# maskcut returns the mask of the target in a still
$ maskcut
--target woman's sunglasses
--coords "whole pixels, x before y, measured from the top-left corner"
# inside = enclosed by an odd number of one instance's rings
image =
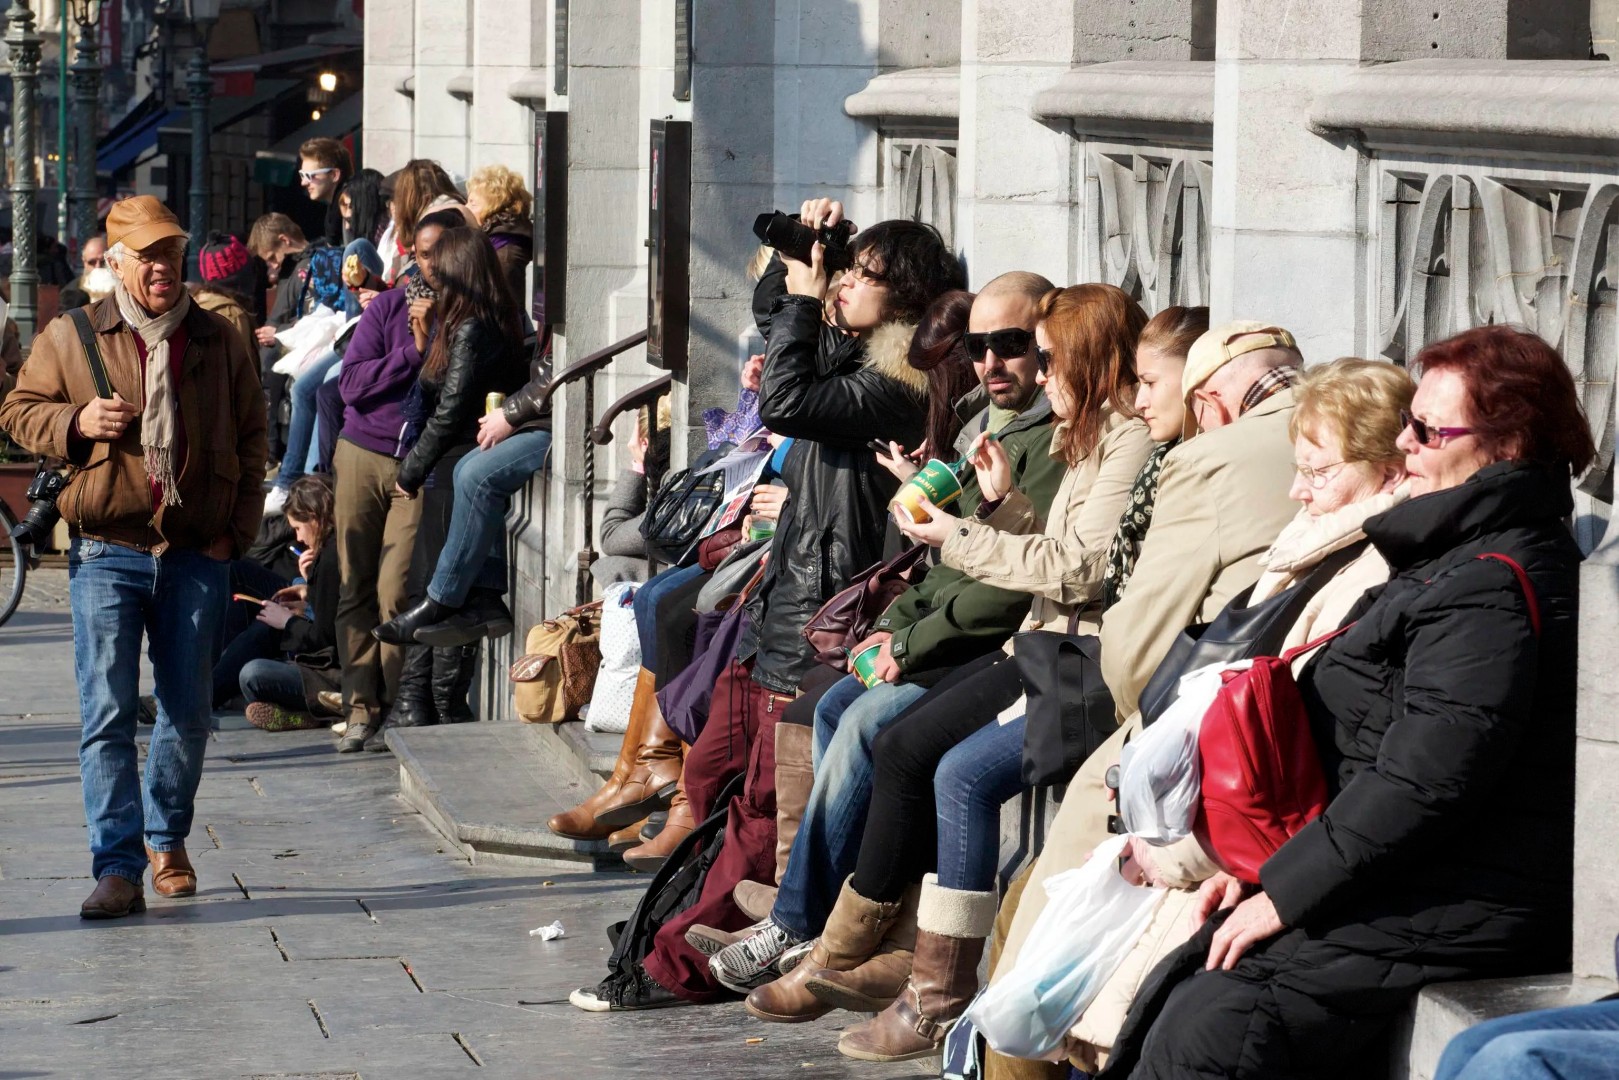
[[[1409,428],[1419,443],[1428,447],[1437,447],[1442,440],[1473,434],[1473,429],[1465,427],[1449,427],[1431,426],[1414,416],[1409,411],[1401,410],[1400,415],[1402,429]]]
[[[1049,374],[1052,357],[1051,350],[1037,346],[1035,346],[1035,353],[1039,374],[1044,376]]]
[[[991,350],[1002,359],[1011,359],[1025,356],[1034,340],[1033,332],[1020,328],[1007,328],[984,333],[967,333],[963,339],[968,357],[975,363],[983,361],[987,352]]]

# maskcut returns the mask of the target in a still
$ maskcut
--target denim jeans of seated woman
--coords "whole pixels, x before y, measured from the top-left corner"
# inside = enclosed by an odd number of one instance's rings
[[[194,550],[174,550],[159,556],[110,543],[75,538],[68,559],[76,679],[80,699],[82,734],[79,755],[93,876],[117,875],[139,885],[149,864],[142,842],[158,852],[183,847],[192,825],[195,800],[211,726],[210,666],[229,592],[230,566]],[[142,778],[136,745],[141,645],[146,638],[158,711]]]
[[[465,455],[453,471],[454,503],[448,534],[427,592],[432,599],[451,608],[461,608],[474,587],[503,593],[507,587],[505,519],[513,495],[548,463],[552,435],[546,431],[524,431],[513,434],[487,451],[477,447]]]
[[[816,708],[813,743],[814,781],[771,916],[774,921],[803,940],[819,934],[845,877],[852,872],[869,807],[873,778],[872,744],[880,732],[926,692],[926,688],[912,683],[881,683],[869,690],[852,674],[830,687]]]
[[[311,450],[314,445],[317,420],[316,393],[334,370],[340,368],[341,360],[336,351],[328,350],[305,365],[291,384],[291,415],[287,431],[286,446],[274,485],[279,488],[287,488],[308,470]]]
[[[636,591],[632,602],[641,648],[641,667],[656,673],[660,672],[660,658],[658,654],[658,606],[664,598],[706,574],[702,567],[694,563],[688,567],[671,567],[653,576]]]
[[[995,888],[999,860],[1001,807],[1024,790],[1022,769],[1025,717],[1020,717],[1005,724],[989,723],[945,754],[936,771],[934,783],[937,812],[937,879],[942,888],[986,893]]]
[[[1433,1080],[1562,1080],[1577,1077],[1581,1080],[1619,1080],[1619,1000],[1525,1013],[1484,1022],[1461,1032],[1446,1046]]]
[[[308,708],[302,676],[297,665],[293,662],[274,659],[256,659],[247,663],[241,670],[239,680],[240,690],[245,701],[267,703],[291,710],[301,712]]]

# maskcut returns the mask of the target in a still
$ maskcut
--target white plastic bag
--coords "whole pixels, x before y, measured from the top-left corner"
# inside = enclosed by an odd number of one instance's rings
[[[276,335],[276,341],[287,350],[273,365],[273,371],[295,378],[310,361],[330,350],[348,321],[345,316],[324,305],[319,305],[310,313]]]
[[[1197,747],[1202,720],[1220,689],[1222,671],[1249,666],[1247,661],[1236,664],[1220,663],[1203,667],[1180,677],[1175,700],[1154,723],[1125,745],[1121,754],[1118,809],[1127,832],[1156,845],[1172,844],[1191,833],[1199,805],[1201,778]]]
[[[1048,904],[1035,922],[1012,970],[982,993],[970,1006],[965,1015],[997,1052],[1017,1057],[1052,1060],[1060,1055],[1065,1036],[1140,938],[1166,890],[1129,884],[1120,876],[1117,863],[1127,838],[1117,835],[1100,844],[1083,865],[1044,880]]]
[[[618,582],[604,589],[599,647],[601,658],[584,726],[589,732],[622,733],[627,730],[642,659],[639,635],[632,604],[639,585],[634,582]]]

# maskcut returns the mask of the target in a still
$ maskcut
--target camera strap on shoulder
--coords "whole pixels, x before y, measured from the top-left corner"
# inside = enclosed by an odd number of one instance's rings
[[[70,310],[68,314],[75,327],[86,357],[96,389],[98,397],[111,400],[114,394],[97,341],[97,336],[90,322],[87,308],[80,307]]]

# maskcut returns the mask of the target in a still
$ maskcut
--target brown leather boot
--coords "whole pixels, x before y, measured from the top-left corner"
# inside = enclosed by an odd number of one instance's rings
[[[745,879],[733,887],[732,896],[733,902],[741,912],[754,922],[758,922],[766,918],[771,914],[779,890],[775,887],[756,882],[750,879]]]
[[[155,852],[148,846],[146,850],[151,865],[154,891],[164,897],[185,897],[194,896],[196,892],[196,873],[183,846],[164,852]]]
[[[917,937],[917,917],[920,885],[908,889],[901,903],[900,912],[875,955],[865,962],[848,971],[825,968],[809,973],[804,986],[808,992],[829,1006],[854,1011],[879,1012],[888,1007],[899,996],[912,969]]]
[[[777,841],[775,882],[779,885],[784,876],[790,852],[804,814],[813,783],[812,749],[813,729],[808,725],[779,723],[775,727],[775,771],[778,837]]]
[[[967,1006],[978,989],[977,968],[994,921],[996,898],[994,892],[974,892],[941,888],[932,874],[924,880],[918,915],[918,931],[913,970],[899,997],[878,1016],[843,1032],[837,1048],[845,1056],[861,1060],[888,1062],[938,1056],[945,1035]]]
[[[613,771],[598,790],[578,806],[550,818],[547,828],[559,835],[576,840],[600,840],[608,837],[615,827],[598,825],[595,818],[597,810],[610,804],[634,769],[652,714],[656,710],[655,679],[651,672],[643,667],[639,673],[628,724]]]
[[[647,824],[647,819],[643,819],[614,832],[608,838],[608,850],[615,853],[622,853],[642,843],[641,830]]]
[[[146,911],[142,886],[117,875],[107,874],[99,879],[94,890],[81,905],[80,915],[82,919],[111,919]]]
[[[813,1020],[830,1011],[832,1007],[809,993],[804,985],[812,973],[826,970],[849,971],[866,961],[876,952],[899,914],[900,903],[881,903],[860,896],[846,880],[820,937],[808,956],[787,975],[752,990],[746,998],[745,1007],[749,1013],[764,1021],[789,1023]]]
[[[653,839],[625,852],[623,857],[627,865],[634,869],[647,872],[654,872],[661,867],[678,844],[695,829],[696,825],[685,792],[683,782],[678,782],[673,800],[669,807],[668,819],[663,828]]]
[[[654,698],[646,732],[643,738],[631,773],[613,797],[598,805],[595,815],[597,824],[617,829],[646,817],[653,811],[667,809],[672,801],[682,770],[684,744],[664,721]]]

